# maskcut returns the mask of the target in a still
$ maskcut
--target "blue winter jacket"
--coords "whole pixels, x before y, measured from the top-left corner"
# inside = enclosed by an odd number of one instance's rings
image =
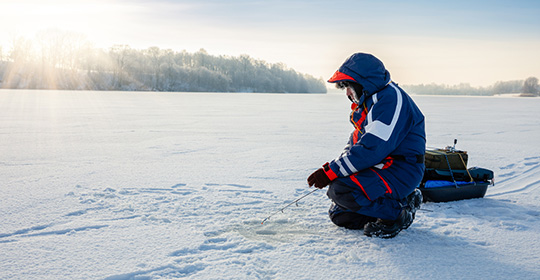
[[[356,53],[347,59],[344,63],[329,81],[333,83],[344,81],[355,82],[363,86],[363,91],[358,104],[354,105],[350,118],[351,122],[355,128],[351,135],[347,145],[341,155],[330,162],[326,174],[332,179],[347,177],[362,170],[374,167],[381,169],[388,159],[393,157],[409,162],[411,167],[410,172],[405,168],[395,171],[412,174],[401,174],[406,177],[412,176],[413,184],[419,183],[423,174],[423,164],[418,169],[417,158],[425,153],[425,147],[426,141],[424,116],[408,94],[396,84],[391,81],[389,72],[385,68],[382,62],[370,54]],[[390,187],[397,188],[398,194],[401,185],[408,182],[400,182],[396,179],[389,183]],[[411,186],[406,186],[406,192],[410,192]],[[392,174],[399,178],[400,174]]]

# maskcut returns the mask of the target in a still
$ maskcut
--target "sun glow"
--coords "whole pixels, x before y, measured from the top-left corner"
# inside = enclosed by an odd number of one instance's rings
[[[92,42],[99,46],[110,46],[111,30],[115,30],[123,27],[123,22],[126,22],[127,12],[141,8],[136,6],[132,6],[111,1],[65,1],[61,0],[51,1],[26,1],[11,1],[0,3],[0,10],[3,14],[0,18],[0,24],[3,35],[0,39],[0,45],[6,46],[12,43],[15,37],[22,36],[28,39],[33,39],[36,34],[43,30],[56,29],[69,31],[86,35]]]
[[[121,6],[117,3],[113,3],[100,0],[94,1],[64,1],[60,0],[46,1],[22,1],[9,1],[0,3],[0,10],[3,14],[0,18],[0,60],[5,59],[9,52],[10,66],[10,71],[6,72],[0,84],[4,87],[10,87],[11,84],[18,85],[25,80],[30,80],[30,84],[23,84],[22,87],[35,88],[59,88],[59,81],[66,80],[77,81],[78,77],[75,69],[78,59],[90,54],[84,53],[92,45],[106,48],[114,44],[108,41],[113,27],[118,27],[125,17],[125,11],[130,9],[130,6]],[[27,77],[40,77],[32,80]]]

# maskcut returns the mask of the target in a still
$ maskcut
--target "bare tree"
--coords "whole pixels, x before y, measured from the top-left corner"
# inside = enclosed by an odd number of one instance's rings
[[[10,52],[9,57],[11,61],[17,64],[26,63],[32,60],[32,58],[33,54],[31,41],[30,41],[23,37],[15,37],[12,41],[12,47]]]
[[[152,87],[151,85],[152,90],[161,90],[161,78],[160,80],[161,72],[161,56],[162,52],[159,48],[154,46],[149,48],[144,51],[144,53],[148,58],[150,63],[150,67],[151,73],[153,74],[152,83]]]
[[[523,85],[523,93],[529,94],[538,95],[539,91],[539,86],[538,82],[539,82],[538,78],[534,77],[530,77],[526,79]]]
[[[115,45],[109,49],[109,53],[114,63],[113,68],[113,89],[120,89],[124,83],[125,79],[125,69],[127,61],[127,55],[130,48],[128,45]]]

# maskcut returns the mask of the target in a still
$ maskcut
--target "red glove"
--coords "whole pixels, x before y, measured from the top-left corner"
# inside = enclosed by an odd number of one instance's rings
[[[320,168],[309,176],[307,180],[308,183],[310,187],[314,186],[317,188],[321,189],[327,186],[331,181],[337,177],[333,171],[329,168],[328,163],[327,163],[322,167],[324,168]],[[329,178],[332,177],[334,178]]]

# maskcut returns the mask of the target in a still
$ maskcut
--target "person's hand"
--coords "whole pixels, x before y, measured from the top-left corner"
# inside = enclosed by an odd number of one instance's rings
[[[329,177],[328,177],[322,167],[317,170],[308,177],[307,181],[310,187],[314,186],[317,188],[321,189],[327,186],[331,181]]]

